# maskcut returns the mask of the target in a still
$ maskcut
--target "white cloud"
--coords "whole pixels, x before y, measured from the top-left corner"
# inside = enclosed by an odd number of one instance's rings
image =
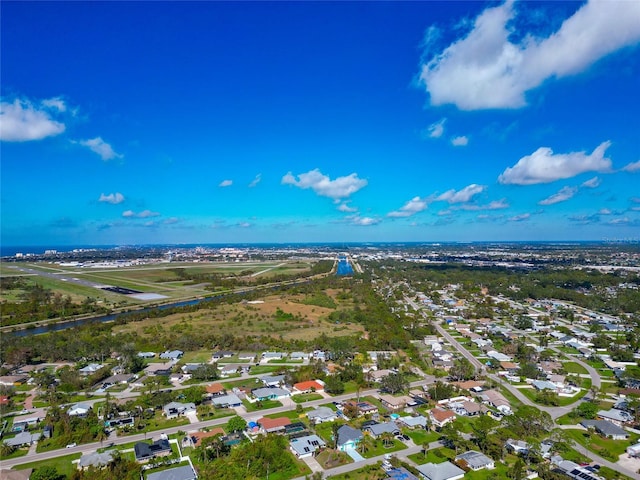
[[[529,213],[525,213],[523,214],[517,215],[509,218],[508,221],[515,222],[519,222],[527,220],[531,217],[531,214]]]
[[[160,216],[160,213],[151,211],[149,210],[144,210],[138,213],[135,212],[131,210],[127,210],[122,213],[122,216],[126,218],[148,218],[153,217]]]
[[[54,97],[56,98],[47,99],[42,101],[41,103],[44,107],[56,109],[57,111],[62,113],[67,111],[67,107],[64,101],[59,97]]]
[[[368,217],[362,217],[358,215],[354,215],[346,217],[349,223],[356,226],[371,226],[379,224],[382,220],[378,218]]]
[[[610,215],[613,213],[612,210],[605,208],[603,208],[598,211],[599,216],[600,215]]]
[[[13,103],[5,102],[0,102],[0,141],[8,141],[19,142],[36,140],[40,140],[52,136],[58,135],[65,131],[65,125],[53,119],[50,112],[51,108],[43,103],[53,101],[51,100],[44,100],[39,107],[27,100],[15,99]],[[64,107],[64,102],[60,104]]]
[[[601,183],[600,179],[596,176],[586,181],[581,184],[581,187],[588,188],[594,188],[598,187]]]
[[[640,171],[640,159],[639,161],[634,162],[627,164],[624,168],[623,166],[622,170],[627,172],[632,173]]]
[[[439,138],[443,135],[444,131],[444,125],[446,121],[446,118],[444,118],[430,125],[423,133],[423,137],[432,138]]]
[[[637,43],[640,39],[640,1],[596,1],[592,0],[584,5],[570,17],[565,20],[557,31],[545,38],[537,38],[526,32],[518,32],[521,42],[515,45],[510,37],[514,30],[512,21],[517,13],[512,0],[499,6],[487,8],[474,20],[472,30],[463,38],[457,40],[422,65],[420,80],[430,95],[432,105],[453,104],[463,110],[502,108],[517,108],[526,105],[525,93],[539,86],[548,79],[564,77],[582,72],[598,60],[619,49]]]
[[[545,199],[537,203],[540,205],[551,205],[569,200],[577,193],[578,189],[577,187],[573,187],[565,186],[556,193],[552,195]]]
[[[103,192],[100,196],[98,201],[113,204],[118,204],[122,203],[125,199],[125,198],[121,193],[117,192],[115,193],[111,193],[107,195],[106,196]]]
[[[468,145],[469,139],[468,141],[468,137],[464,136],[456,136],[451,139],[451,144],[454,146],[464,146]]]
[[[92,151],[98,155],[105,161],[111,160],[115,158],[123,158],[124,155],[115,152],[110,144],[106,142],[100,137],[97,137],[92,139],[86,140],[82,140],[77,143],[88,148]]]
[[[474,184],[471,184],[461,190],[456,192],[456,191],[452,189],[438,196],[435,200],[442,201],[446,201],[450,203],[464,203],[469,201],[474,196],[482,192],[486,189],[486,186]]]
[[[541,147],[532,154],[521,158],[515,166],[507,168],[498,178],[500,183],[505,184],[527,185],[552,182],[561,179],[570,178],[589,171],[607,172],[611,170],[611,160],[604,157],[605,152],[610,145],[609,141],[601,143],[589,156],[584,152],[573,152],[566,154],[554,154],[549,147]]]
[[[254,225],[249,222],[240,222],[234,225],[238,227],[241,228],[249,228],[253,226]]]
[[[357,211],[358,209],[355,207],[353,207],[349,206],[346,202],[342,202],[337,208],[339,211],[347,213],[352,213]]]
[[[180,218],[176,217],[171,217],[164,220],[163,224],[169,225],[178,223],[180,222]]]
[[[348,197],[364,187],[368,184],[367,180],[358,178],[357,173],[353,173],[347,176],[339,177],[333,180],[329,177],[321,173],[319,169],[315,169],[306,173],[298,174],[297,181],[290,171],[282,178],[281,183],[287,185],[293,185],[302,189],[307,189],[311,188],[316,194],[338,200]]]
[[[410,200],[403,206],[399,210],[388,213],[387,216],[396,218],[403,217],[408,217],[416,214],[424,210],[428,207],[428,201],[417,196]]]
[[[222,187],[228,187],[232,185],[233,183],[233,181],[228,179],[225,179],[217,186]]]
[[[258,185],[259,182],[260,184],[261,178],[261,174],[257,174],[255,178],[252,180],[248,186],[250,187],[248,188],[252,188]]]
[[[457,209],[471,211],[491,210],[495,210],[509,208],[509,203],[504,198],[500,200],[492,201],[488,204],[484,205],[475,205],[473,204],[463,205],[456,207],[451,207]]]

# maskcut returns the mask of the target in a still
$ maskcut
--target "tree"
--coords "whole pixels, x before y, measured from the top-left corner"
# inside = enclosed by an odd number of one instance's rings
[[[392,373],[382,378],[381,383],[381,389],[390,393],[393,394],[401,392],[405,390],[409,387],[409,383],[403,375],[398,373]]]
[[[596,403],[590,402],[583,402],[574,409],[575,414],[586,419],[593,419],[596,417],[599,407]]]
[[[192,372],[192,378],[196,380],[205,381],[215,380],[219,378],[219,372],[218,374],[217,364],[205,364],[200,366]]]
[[[30,479],[33,480],[65,480],[66,476],[59,473],[55,467],[49,466],[45,466],[38,468],[31,474]]]
[[[10,455],[16,451],[16,447],[12,445],[7,444],[6,442],[2,442],[0,445],[0,456],[5,457]]]
[[[189,403],[193,403],[197,405],[202,403],[204,396],[206,392],[205,388],[201,386],[192,386],[182,391],[182,395],[184,395],[184,400]]]
[[[518,458],[510,470],[508,474],[510,479],[517,480],[523,480],[526,475],[525,465],[522,459]]]
[[[454,364],[449,371],[449,375],[453,381],[462,381],[471,379],[475,378],[476,374],[475,369],[471,363],[466,358],[457,358],[454,362]]]
[[[236,416],[230,418],[226,426],[228,431],[233,432],[246,430],[247,426],[247,422],[241,417],[236,415]]]
[[[340,394],[344,392],[344,384],[340,379],[335,376],[328,376],[325,381],[325,392],[332,394]]]
[[[471,426],[474,436],[474,438],[479,448],[482,452],[486,452],[487,448],[487,443],[488,437],[496,422],[486,415],[481,415],[483,416],[478,417],[475,421]]]

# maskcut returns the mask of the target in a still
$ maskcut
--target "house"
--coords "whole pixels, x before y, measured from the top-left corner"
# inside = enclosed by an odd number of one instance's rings
[[[70,416],[85,417],[92,408],[91,406],[92,405],[79,403],[74,405],[67,410],[67,414]]]
[[[271,400],[275,400],[290,397],[291,395],[289,391],[281,388],[276,387],[266,388],[264,387],[262,388],[253,389],[251,392],[253,396],[256,401]]]
[[[284,417],[272,418],[264,417],[260,419],[259,418],[258,422],[265,433],[272,433],[282,431],[284,430],[286,425],[291,425],[291,421],[288,417]]]
[[[359,430],[349,426],[350,425],[342,425],[337,431],[337,440],[336,445],[338,450],[343,451],[350,449],[354,449],[363,438],[363,433]]]
[[[217,427],[207,431],[201,431],[190,434],[190,440],[193,447],[199,447],[203,439],[211,437],[218,435],[224,436],[224,431],[221,427]]]
[[[388,369],[380,369],[382,370],[377,370],[369,372],[369,378],[370,376],[372,382],[381,383],[382,379],[394,372]]]
[[[205,364],[201,363],[187,363],[181,367],[182,372],[185,374],[191,374],[200,368],[205,366]]]
[[[549,381],[543,380],[534,380],[532,383],[533,387],[540,391],[545,390],[550,390],[554,392],[558,389],[557,385]]]
[[[113,375],[98,383],[103,384],[103,388],[106,384],[108,386],[120,384],[126,384],[130,382],[135,379],[135,374],[128,374],[125,373]]]
[[[406,396],[397,396],[397,397],[390,395],[380,395],[379,397],[384,407],[390,410],[397,411],[405,408],[407,404],[414,404],[414,399]]]
[[[485,383],[473,380],[467,380],[469,381],[459,382],[458,381],[457,386],[462,389],[472,391],[481,391],[484,384]]]
[[[30,417],[27,415],[23,415],[21,416],[15,416],[13,420],[12,432],[20,432],[28,430],[28,427],[34,426],[38,424],[42,419],[41,417]]]
[[[615,440],[624,440],[629,437],[629,433],[618,425],[612,423],[605,420],[585,420],[581,422],[581,425],[588,429],[594,429],[598,433],[603,436]]]
[[[208,385],[206,388],[206,393],[210,395],[211,396],[218,396],[223,395],[227,392],[226,391],[224,387],[221,383],[215,383]]]
[[[623,410],[613,408],[607,411],[603,410],[597,411],[597,418],[608,421],[617,426],[622,427],[626,423],[632,421],[633,418],[631,414]]]
[[[88,454],[83,454],[80,459],[78,463],[78,469],[83,470],[90,467],[99,468],[106,466],[114,460],[114,450],[109,450],[101,453],[95,452]]]
[[[226,351],[223,350],[215,352],[212,355],[212,361],[216,361],[220,360],[224,358],[229,358],[233,357],[234,353],[233,351]]]
[[[83,376],[88,376],[93,374],[102,369],[104,365],[101,364],[91,363],[90,364],[80,369],[79,368],[79,373]]]
[[[4,442],[8,445],[14,447],[21,447],[27,445],[31,445],[39,440],[41,436],[41,433],[31,433],[23,431],[14,437],[5,439]]]
[[[166,363],[153,363],[148,365],[144,370],[145,374],[149,375],[164,376],[169,376],[174,365],[171,361]]]
[[[419,415],[414,417],[410,416],[399,417],[396,421],[401,424],[411,429],[420,428],[427,429],[427,418],[421,415]]]
[[[289,355],[290,359],[295,361],[300,360],[304,361],[309,359],[311,356],[311,354],[302,352],[294,352]]]
[[[508,356],[502,353],[501,353],[494,350],[487,352],[487,356],[492,359],[496,361],[499,365],[500,362],[508,362],[512,360],[511,357]]]
[[[182,357],[184,353],[183,351],[179,350],[174,350],[170,351],[166,351],[161,354],[160,353],[160,358],[163,359],[169,360],[176,361]]]
[[[306,432],[307,428],[306,424],[298,421],[299,422],[293,422],[288,425],[285,425],[284,432],[285,435],[299,437],[301,432]]]
[[[156,354],[153,352],[140,352],[136,355],[139,357],[146,359],[154,358]]]
[[[626,451],[629,456],[629,457],[636,458],[640,457],[640,443],[637,443],[633,445],[628,447],[627,447]]]
[[[439,464],[429,463],[417,466],[417,469],[421,476],[423,478],[427,480],[458,480],[464,478],[465,471],[450,462],[447,461]]]
[[[29,469],[17,470],[0,469],[0,478],[4,480],[28,480],[33,472],[33,468],[27,468]]]
[[[281,352],[263,352],[261,356],[264,361],[279,360],[280,360],[286,357],[286,354],[285,354]]]
[[[214,406],[219,408],[238,407],[242,405],[242,402],[238,396],[234,393],[230,393],[230,394],[215,396],[210,400]]]
[[[315,410],[307,412],[307,417],[311,423],[316,424],[327,422],[335,421],[338,417],[337,413],[329,407],[319,406]]]
[[[560,456],[555,456],[550,459],[560,472],[563,473],[570,478],[577,480],[602,480],[602,477],[579,465],[572,461],[562,459]]]
[[[495,390],[489,390],[481,392],[480,396],[483,402],[488,404],[499,410],[503,414],[509,415],[512,413],[510,404],[508,400],[499,392]]]
[[[370,415],[377,414],[378,410],[377,406],[365,401],[359,402],[350,401],[346,402],[344,406],[349,405],[357,411],[359,416],[370,414]]]
[[[146,476],[147,480],[197,480],[197,475],[193,468],[189,465],[185,465],[157,472],[151,473]]]
[[[528,454],[530,446],[527,442],[520,440],[508,439],[505,443],[505,448],[510,452],[516,454],[520,454],[524,455]]]
[[[266,376],[260,377],[260,379],[265,386],[270,387],[276,387],[284,384],[285,382],[285,375],[276,375],[272,376]]]
[[[459,465],[466,466],[472,470],[477,471],[483,469],[491,469],[495,468],[495,464],[494,460],[481,453],[477,451],[472,450],[456,456],[455,459]]]
[[[455,413],[451,411],[438,408],[432,408],[428,413],[431,425],[437,430],[438,430],[445,426],[445,425],[454,421],[456,417]]]
[[[222,366],[218,367],[220,371],[220,376],[224,378],[237,374],[240,368],[241,368],[239,365],[235,364],[229,364]]]
[[[293,385],[293,389],[292,394],[308,393],[310,392],[323,391],[325,386],[317,381],[313,380],[311,381],[300,382]]]
[[[394,422],[386,422],[384,423],[378,423],[369,425],[363,428],[364,431],[368,431],[373,438],[378,438],[386,434],[396,435],[400,434],[400,430]]]
[[[8,375],[0,376],[0,385],[9,386],[18,386],[22,384],[26,383],[29,377],[21,374],[22,375]]]
[[[308,435],[290,440],[290,450],[299,458],[305,458],[313,456],[315,451],[326,446],[326,443],[321,438],[316,435]]]
[[[165,415],[167,419],[175,418],[181,415],[185,415],[189,413],[196,412],[196,407],[194,403],[189,403],[171,402],[163,407],[163,415]]]
[[[136,461],[141,462],[147,462],[152,459],[158,457],[170,455],[172,450],[167,438],[162,438],[150,444],[145,442],[139,442],[134,445],[134,452]]]

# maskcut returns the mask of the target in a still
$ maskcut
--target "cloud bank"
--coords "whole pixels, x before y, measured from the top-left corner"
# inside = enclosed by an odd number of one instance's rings
[[[518,13],[513,1],[508,1],[501,5],[485,9],[473,22],[472,28],[466,36],[455,41],[422,65],[419,80],[430,95],[431,105],[455,104],[461,110],[496,109],[520,108],[526,105],[525,93],[536,88],[549,79],[566,77],[584,71],[598,60],[624,47],[636,44],[640,39],[640,1],[595,1],[591,0],[563,22],[559,30],[546,37],[536,37],[532,34],[518,35],[522,40],[515,44],[510,37],[514,33],[513,20]],[[428,38],[438,38],[432,34]]]
[[[553,182],[557,180],[570,178],[586,172],[594,171],[607,172],[611,170],[611,160],[604,157],[605,152],[611,143],[607,141],[600,144],[589,156],[584,152],[574,152],[566,154],[555,154],[549,147],[541,147],[532,154],[521,158],[515,166],[507,168],[498,178],[500,183],[505,184],[528,185]]]
[[[329,177],[321,173],[319,169],[315,169],[305,173],[299,174],[296,178],[290,171],[282,178],[281,183],[285,185],[292,185],[302,189],[311,189],[318,195],[331,198],[337,201],[348,197],[363,188],[368,184],[367,180],[358,178],[357,173],[353,173],[347,176],[339,177],[333,180]]]
[[[0,141],[15,142],[21,142],[39,140],[52,136],[58,135],[65,131],[65,125],[53,119],[52,115],[66,111],[66,106],[60,98],[40,101],[39,105],[25,99],[16,99],[12,102],[0,102]]]

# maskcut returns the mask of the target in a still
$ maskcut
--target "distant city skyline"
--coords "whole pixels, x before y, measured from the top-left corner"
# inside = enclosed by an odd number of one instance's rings
[[[640,239],[640,2],[614,0],[607,2],[100,2],[2,2],[0,150],[1,244],[6,245],[99,245],[185,243],[530,241]]]

